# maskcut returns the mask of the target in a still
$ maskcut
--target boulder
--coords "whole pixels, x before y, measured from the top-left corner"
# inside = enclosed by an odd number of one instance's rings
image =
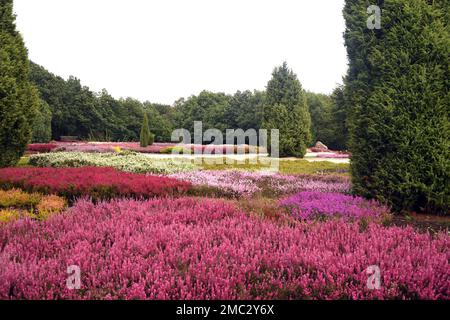
[[[329,150],[327,146],[320,141],[319,141],[315,144],[315,148],[323,150]]]

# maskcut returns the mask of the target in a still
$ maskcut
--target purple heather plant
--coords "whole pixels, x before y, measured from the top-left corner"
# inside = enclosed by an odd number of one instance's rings
[[[317,217],[333,217],[356,218],[376,218],[389,213],[389,209],[375,201],[349,195],[338,193],[334,193],[314,191],[304,191],[280,201],[280,206],[289,208],[294,216],[300,219],[313,219]]]

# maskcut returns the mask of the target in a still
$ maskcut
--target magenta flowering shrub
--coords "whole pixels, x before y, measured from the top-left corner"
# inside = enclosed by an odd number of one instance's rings
[[[236,197],[248,197],[260,193],[270,197],[295,193],[301,191],[310,190],[328,192],[339,192],[346,193],[350,192],[350,182],[347,177],[343,177],[331,176],[331,177],[311,175],[284,175],[272,172],[257,172],[222,170],[224,171],[205,170],[207,171],[183,172],[170,175],[171,178],[190,182],[194,185],[205,185],[221,189]]]
[[[56,194],[66,197],[71,200],[77,197],[84,196],[88,196],[95,199],[110,199],[116,197],[127,197],[146,198],[160,196],[173,196],[185,194],[191,187],[191,183],[180,181],[166,177],[130,173],[122,172],[112,168],[106,167],[82,167],[80,168],[6,168],[0,169],[0,187],[8,189],[12,187],[19,188],[32,192],[38,192],[48,194]]]
[[[293,215],[301,219],[312,219],[318,217],[333,217],[358,218],[376,218],[389,213],[389,209],[375,201],[369,200],[359,197],[337,193],[332,193],[313,191],[304,191],[280,201],[280,206],[290,208]]]
[[[95,205],[85,200],[80,201],[64,215],[55,216],[44,222],[22,220],[0,227],[0,299],[257,299],[418,299],[448,299],[450,271],[448,261],[450,257],[449,236],[443,232],[434,236],[417,233],[411,228],[387,228],[370,222],[365,232],[361,232],[359,224],[336,220],[320,223],[304,222],[292,226],[275,224],[240,212],[228,202],[185,198],[175,200],[157,199],[144,202],[120,200]],[[79,266],[81,273],[81,290],[70,290],[66,287],[67,267],[74,265]],[[367,288],[367,267],[378,265],[381,272],[381,286],[377,291]]]
[[[29,153],[47,153],[52,151],[59,147],[58,146],[58,145],[54,143],[37,143],[33,144],[28,144],[27,147],[26,151]]]

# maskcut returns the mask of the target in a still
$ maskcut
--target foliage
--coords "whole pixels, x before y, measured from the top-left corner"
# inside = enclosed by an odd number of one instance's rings
[[[49,105],[44,101],[41,98],[39,102],[39,107],[36,114],[32,129],[32,143],[48,143],[51,139],[52,135],[51,132],[51,128],[52,114]]]
[[[25,167],[29,165],[29,157],[25,156],[21,158],[17,164],[17,167]]]
[[[39,101],[38,95],[36,90],[30,83],[28,79],[29,73],[29,69],[28,54],[21,36],[16,29],[12,0],[3,0],[0,4],[0,167],[15,165],[25,151],[26,145],[30,142],[32,126]]]
[[[9,223],[18,220],[21,216],[21,215],[20,211],[13,209],[0,209],[0,226],[1,228],[2,224]]]
[[[5,208],[0,211],[0,222],[10,222],[25,217],[29,218],[46,219],[53,215],[61,212],[66,208],[67,204],[63,198],[53,195],[44,196],[39,193],[27,193],[19,189],[12,189],[8,190],[0,190],[0,208]]]
[[[450,160],[449,82],[450,36],[448,26],[448,1],[402,0],[392,0],[378,1],[383,13],[381,30],[370,30],[366,27],[367,13],[367,1],[347,0],[344,12],[346,22],[345,41],[349,58],[349,70],[346,80],[345,98],[352,107],[351,129],[352,174],[355,193],[387,203],[396,211],[409,210],[420,212],[449,213],[450,209]]]
[[[144,113],[144,115],[141,129],[140,136],[140,146],[141,148],[145,148],[149,145],[153,144],[153,140],[152,135],[149,129],[149,125],[147,113]]]
[[[67,204],[67,203],[63,198],[53,195],[49,195],[42,197],[42,199],[38,205],[36,207],[37,213],[37,217],[42,220],[48,219],[52,216],[61,212],[66,208]]]
[[[144,104],[132,98],[116,100],[105,90],[99,93],[94,93],[87,87],[82,85],[79,79],[71,76],[67,81],[51,73],[31,61],[31,68],[30,79],[37,87],[43,100],[49,105],[52,115],[52,139],[59,140],[63,136],[77,136],[82,139],[109,141],[138,141],[143,116],[147,111],[156,122],[151,130],[156,133],[158,139],[169,141],[171,129],[170,122],[165,121],[159,113],[155,105],[148,103]]]
[[[330,96],[323,94],[318,94],[311,92],[306,92],[307,103],[311,117],[311,131],[312,137],[311,142],[314,143],[320,141],[326,145],[330,148],[335,136],[332,120],[332,116],[331,112],[332,102]]]
[[[282,66],[277,68],[273,71],[272,78],[269,82],[267,88],[266,98],[264,106],[263,128],[269,130],[274,129],[278,129],[280,134],[279,145],[280,156],[291,156],[302,157],[306,154],[306,150],[311,141],[311,120],[307,105],[305,94],[297,77],[285,62]],[[269,135],[269,144],[271,140]]]
[[[345,99],[344,88],[343,86],[338,86],[333,92],[331,96],[332,101],[331,108],[331,125],[334,136],[332,138],[330,142],[326,145],[333,150],[348,150],[349,132],[349,108],[348,104]]]
[[[0,208],[4,208],[13,207],[18,208],[29,207],[33,207],[39,204],[42,198],[42,195],[35,193],[30,194],[18,189],[13,189],[9,190],[0,190]]]

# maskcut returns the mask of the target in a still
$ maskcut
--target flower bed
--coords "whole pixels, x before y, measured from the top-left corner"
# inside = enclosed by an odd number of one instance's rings
[[[389,209],[386,207],[374,201],[369,201],[359,197],[337,193],[326,193],[315,191],[305,191],[285,199],[280,202],[280,206],[289,208],[294,216],[300,219],[313,219],[319,217],[332,217],[357,218],[375,218],[380,217],[389,213]]]
[[[195,170],[197,167],[188,161],[164,159],[153,159],[141,154],[124,154],[102,153],[63,152],[33,155],[30,157],[29,164],[40,167],[82,167],[86,166],[107,167],[112,167],[122,171],[134,173],[144,173],[169,174],[178,172]]]
[[[166,148],[176,146],[172,143],[155,143],[149,146],[144,148],[140,147],[140,144],[135,142],[78,142],[76,143],[57,143],[58,147],[54,151],[63,152],[87,152],[91,153],[95,152],[102,153],[111,153],[115,152],[119,147],[121,151],[122,150],[127,150],[142,153],[159,153]]]
[[[29,144],[27,147],[27,152],[32,153],[47,153],[52,151],[58,148],[58,145],[53,143],[41,143],[37,144]]]
[[[187,144],[183,145],[171,143],[155,143],[145,148],[141,147],[139,143],[135,142],[59,142],[44,144],[29,144],[26,150],[31,153],[45,153],[53,151],[60,152],[66,152],[113,153],[118,149],[132,151],[140,153],[171,153],[174,148],[175,151],[184,150],[192,153],[219,154],[225,154],[230,153],[234,154],[241,153],[249,153],[266,152],[265,148],[252,148],[248,145],[234,146],[236,145],[203,145]]]
[[[296,176],[292,175],[283,175],[271,172],[222,171],[206,170],[204,171],[186,172],[170,175],[170,177],[189,182],[195,185],[206,185],[219,188],[232,195],[238,197],[249,197],[261,192],[264,196],[273,197],[293,193],[305,190],[312,190],[328,192],[340,192],[345,193],[350,191],[350,183],[348,178],[338,176],[300,175]]]
[[[448,299],[450,295],[448,282],[450,271],[448,264],[449,254],[449,235],[442,233],[432,236],[415,232],[412,228],[384,227],[371,222],[363,233],[357,223],[334,221],[319,223],[301,223],[291,226],[278,225],[240,212],[230,204],[221,201],[189,199],[158,199],[145,202],[123,200],[95,205],[87,201],[79,201],[67,214],[55,216],[43,222],[24,220],[9,224],[0,229],[0,241],[3,245],[0,254],[0,299],[174,299],[181,300],[206,299]],[[81,290],[69,290],[66,286],[68,266],[79,266],[81,273]],[[379,290],[369,290],[367,268],[376,264],[381,269],[381,286]]]
[[[57,194],[71,200],[77,197],[83,196],[87,196],[97,199],[110,199],[116,197],[140,197],[173,196],[186,193],[190,188],[190,183],[179,181],[164,177],[150,176],[121,172],[111,168],[84,167],[82,168],[12,168],[0,169],[0,187],[6,188],[17,187],[32,192],[37,192],[49,194]]]
[[[324,153],[320,153],[315,157],[319,158],[330,159],[349,159],[350,157],[350,155],[348,154],[340,153],[328,154]]]

